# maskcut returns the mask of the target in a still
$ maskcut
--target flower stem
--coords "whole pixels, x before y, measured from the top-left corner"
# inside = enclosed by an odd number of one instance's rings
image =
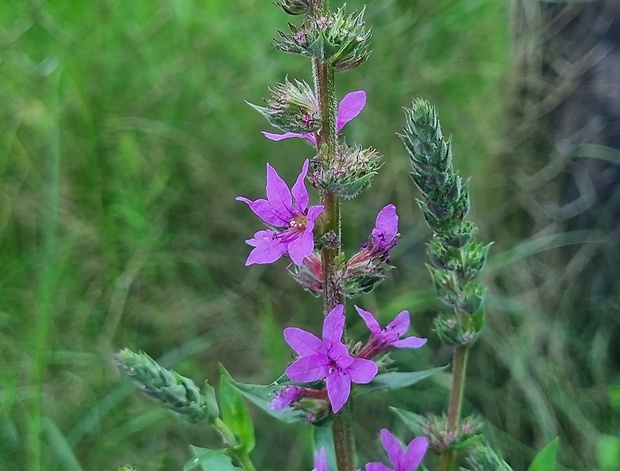
[[[336,259],[341,252],[340,200],[338,195],[332,192],[321,191],[321,203],[324,207],[323,218],[323,228],[324,244],[321,250],[323,273],[324,317],[339,304],[344,304],[344,295],[341,286],[336,277]],[[326,63],[318,59],[313,59],[312,63],[315,88],[321,115],[321,129],[316,135],[318,159],[318,164],[329,168],[335,159],[337,142],[336,129],[336,121],[337,107],[334,83],[334,69]],[[336,455],[337,471],[355,471],[355,445],[350,402],[348,402],[335,417],[333,428],[333,433]],[[316,18],[327,13],[328,0],[311,0],[309,16]]]
[[[218,417],[212,424],[220,434],[224,443],[229,448],[227,454],[232,458],[238,462],[245,471],[257,471],[246,451],[240,447],[234,434],[226,424]]]
[[[469,349],[464,345],[458,345],[454,347],[452,381],[450,399],[448,414],[448,431],[452,432],[456,430],[458,426],[460,418],[466,375],[468,353]],[[455,450],[450,449],[446,449],[441,453],[438,471],[450,471],[453,467],[456,456]]]

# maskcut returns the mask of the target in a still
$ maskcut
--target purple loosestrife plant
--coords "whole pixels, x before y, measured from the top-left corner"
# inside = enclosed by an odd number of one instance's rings
[[[304,258],[312,253],[314,249],[314,240],[313,231],[316,218],[323,212],[323,205],[309,206],[309,195],[304,183],[308,170],[308,160],[305,160],[301,172],[291,190],[288,187],[271,165],[267,164],[267,176],[266,191],[267,199],[250,200],[244,197],[238,197],[237,200],[245,202],[256,215],[271,228],[256,232],[253,238],[246,241],[248,245],[254,247],[247,259],[246,265],[272,263],[287,254],[296,265],[301,265]]]
[[[287,13],[305,16],[300,27],[290,24],[291,35],[280,31],[275,47],[311,60],[314,88],[303,80],[289,79],[269,89],[273,96],[264,107],[250,105],[284,134],[263,133],[274,142],[293,137],[305,139],[314,145],[313,155],[299,157],[303,169],[290,189],[271,164],[267,163],[266,199],[239,197],[267,227],[246,241],[252,248],[245,265],[273,263],[283,257],[290,258],[289,272],[304,288],[323,298],[322,338],[296,327],[284,328],[284,338],[297,355],[278,382],[267,385],[237,383],[223,367],[218,398],[214,387],[206,383],[201,391],[191,380],[163,367],[146,355],[123,350],[117,356],[118,367],[144,392],[192,423],[207,423],[217,431],[221,442],[211,449],[192,448],[195,456],[185,467],[234,471],[257,471],[250,455],[257,443],[251,416],[243,398],[286,423],[311,422],[316,445],[313,471],[357,471],[352,402],[354,396],[411,386],[445,367],[416,371],[384,370],[388,360],[380,357],[381,371],[373,358],[390,348],[416,349],[426,345],[426,338],[405,335],[410,327],[410,313],[404,309],[383,329],[372,313],[354,306],[371,333],[366,345],[347,337],[345,298],[363,295],[376,288],[391,268],[390,253],[400,238],[396,205],[388,204],[380,210],[368,240],[349,259],[342,249],[341,204],[367,190],[382,163],[376,150],[346,143],[340,134],[344,126],[361,112],[367,100],[364,90],[347,94],[338,105],[335,96],[335,73],[355,69],[368,59],[370,31],[364,24],[364,11],[347,15],[344,7],[330,13],[326,0],[278,0],[277,5]],[[469,453],[470,471],[484,471],[511,470],[476,434],[477,419],[461,419],[467,352],[483,328],[483,287],[478,279],[490,246],[475,242],[475,226],[465,219],[470,204],[465,181],[453,170],[451,144],[443,137],[434,108],[418,98],[406,113],[405,133],[401,136],[412,163],[411,176],[422,195],[418,202],[424,219],[432,230],[432,240],[427,246],[430,262],[428,266],[438,297],[454,310],[435,319],[435,328],[440,338],[455,347],[448,414],[432,420],[409,411],[394,410],[418,436],[405,447],[385,428],[379,433],[392,467],[373,460],[365,466],[365,471],[415,471],[430,449],[440,457],[430,459],[432,471],[454,471],[457,465],[456,453]],[[306,183],[307,176],[321,200],[319,205],[311,205]]]

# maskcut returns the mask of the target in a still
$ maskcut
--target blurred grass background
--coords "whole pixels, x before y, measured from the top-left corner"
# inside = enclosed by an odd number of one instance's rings
[[[280,374],[291,355],[281,336],[281,327],[294,323],[316,331],[320,302],[303,293],[279,266],[244,268],[248,247],[242,242],[258,228],[256,219],[234,196],[260,197],[264,190],[265,162],[270,161],[290,183],[312,150],[298,139],[275,144],[260,136],[267,123],[243,101],[261,102],[269,87],[287,76],[312,81],[307,60],[277,52],[269,43],[290,18],[266,1],[182,0],[64,2],[59,0],[4,0],[0,6],[0,470],[114,470],[123,463],[135,463],[142,471],[180,469],[189,456],[187,443],[203,446],[218,444],[210,431],[190,426],[153,406],[121,379],[112,362],[112,353],[123,346],[145,351],[184,374],[216,383],[217,362],[223,362],[238,380],[267,384]],[[446,364],[450,359],[429,330],[437,308],[424,266],[423,243],[429,235],[415,204],[415,191],[407,176],[408,160],[396,134],[404,123],[401,110],[416,94],[435,102],[446,134],[452,134],[456,165],[471,182],[473,206],[471,216],[480,226],[480,239],[497,241],[487,274],[491,288],[488,305],[489,328],[472,357],[467,409],[487,416],[491,437],[516,470],[524,469],[536,450],[560,434],[564,462],[573,469],[594,469],[596,444],[607,434],[618,433],[620,386],[608,364],[606,346],[611,340],[596,325],[576,341],[567,299],[561,314],[554,310],[563,294],[556,284],[541,286],[532,273],[533,255],[575,240],[574,236],[528,239],[505,220],[522,204],[504,190],[514,178],[505,160],[532,159],[507,148],[504,120],[511,96],[510,12],[506,3],[481,0],[380,0],[366,2],[367,24],[373,28],[373,55],[363,67],[338,77],[338,95],[365,88],[369,102],[361,115],[347,126],[348,140],[375,147],[387,157],[373,188],[344,209],[345,244],[351,251],[366,238],[378,210],[390,201],[399,207],[402,239],[392,258],[397,268],[382,286],[359,302],[388,319],[403,308],[413,311],[417,333],[432,337],[430,349],[394,356],[410,369]],[[360,449],[365,457],[379,458],[373,449],[380,426],[402,427],[387,413],[387,405],[440,412],[447,400],[446,377],[439,377],[415,389],[360,402],[358,409]],[[309,427],[285,427],[255,412],[260,439],[254,458],[260,469],[309,469]],[[548,266],[552,281],[563,259]],[[364,3],[354,0],[347,7],[358,10]],[[351,317],[352,333],[363,330]],[[618,296],[609,306],[617,314]]]

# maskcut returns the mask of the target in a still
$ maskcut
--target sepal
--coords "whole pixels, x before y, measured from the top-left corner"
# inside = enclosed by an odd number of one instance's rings
[[[306,14],[309,9],[309,0],[280,0],[274,4],[279,7],[286,13],[290,15],[299,15]]]
[[[265,100],[267,106],[263,107],[249,103],[248,104],[266,118],[271,125],[285,132],[300,133],[312,133],[320,128],[319,105],[312,89],[306,82],[297,80],[290,82],[287,76],[284,82],[269,88],[272,97]]]
[[[321,188],[326,191],[336,193],[344,199],[351,199],[357,196],[365,189],[369,187],[382,164],[382,156],[375,150],[371,148],[365,149],[358,145],[348,146],[343,142],[337,146],[335,159],[326,166],[318,161],[313,161],[310,177],[313,186]]]
[[[484,437],[478,433],[482,425],[482,421],[478,417],[472,416],[467,417],[461,420],[455,430],[449,430],[448,423],[448,419],[446,415],[431,415],[425,416],[393,407],[389,408],[397,414],[408,428],[416,435],[425,436],[429,441],[429,449],[435,453],[440,454],[445,450],[466,450],[473,446],[483,442]]]
[[[343,6],[329,16],[310,19],[303,23],[300,29],[289,23],[290,34],[279,30],[280,40],[275,40],[274,44],[277,49],[319,59],[329,64],[338,70],[345,71],[353,69],[365,61],[369,55],[369,41],[371,34],[370,30],[366,29],[363,18],[364,10],[359,13],[353,13],[347,16]]]

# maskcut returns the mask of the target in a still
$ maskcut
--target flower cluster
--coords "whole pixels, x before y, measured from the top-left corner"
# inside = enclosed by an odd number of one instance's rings
[[[275,41],[275,47],[280,50],[318,59],[329,64],[337,70],[346,71],[353,69],[366,61],[370,53],[369,48],[370,30],[366,29],[363,17],[364,11],[347,16],[343,6],[332,14],[310,19],[303,24],[300,29],[289,23],[290,33],[278,31],[281,39]]]
[[[366,103],[366,95],[364,91],[356,91],[347,94],[339,103],[336,124],[336,130],[338,134],[347,123],[359,115]],[[316,145],[316,139],[313,133],[307,132],[286,132],[282,134],[263,132],[264,136],[271,140],[276,141],[292,138],[300,138],[305,139]]]
[[[297,80],[290,82],[287,77],[283,83],[279,84],[275,87],[270,87],[271,98],[265,100],[267,107],[262,107],[248,103],[252,107],[263,115],[268,121],[272,125],[284,131],[295,133],[295,132],[306,133],[313,132],[319,129],[320,125],[319,107],[318,102],[312,89],[306,82]]]
[[[363,293],[370,293],[385,277],[385,273],[392,268],[389,262],[390,251],[397,243],[400,237],[398,230],[398,218],[394,204],[388,204],[378,213],[374,227],[367,241],[361,247],[360,251],[353,255],[345,264],[343,260],[336,273],[337,280],[346,296],[353,297]],[[312,292],[322,292],[323,278],[321,261],[314,253],[304,259],[302,264],[291,268],[290,271],[293,277],[305,288]]]
[[[352,383],[363,384],[369,383],[378,372],[378,367],[372,358],[389,348],[419,348],[425,344],[427,340],[413,336],[401,339],[409,328],[410,320],[408,311],[402,311],[385,329],[381,329],[380,325],[372,313],[355,306],[356,310],[369,328],[371,335],[365,346],[353,356],[342,340],[345,322],[344,305],[339,304],[326,316],[323,326],[322,339],[317,338],[314,334],[294,327],[284,329],[284,336],[287,343],[299,356],[286,370],[287,377],[293,382],[313,383],[322,379],[325,383],[325,389],[318,390],[297,385],[290,385],[278,391],[271,403],[272,409],[279,410],[298,402],[305,398],[329,400],[333,412],[337,413],[346,402],[350,394]]]
[[[344,306],[340,304],[333,309],[324,320],[321,340],[311,333],[295,327],[291,327],[284,330],[284,336],[287,343],[300,356],[286,370],[286,375],[293,381],[310,383],[319,380],[325,379],[327,392],[333,412],[337,413],[347,401],[351,390],[351,383],[365,384],[370,382],[378,372],[377,365],[370,360],[352,357],[342,341],[345,321]]]

